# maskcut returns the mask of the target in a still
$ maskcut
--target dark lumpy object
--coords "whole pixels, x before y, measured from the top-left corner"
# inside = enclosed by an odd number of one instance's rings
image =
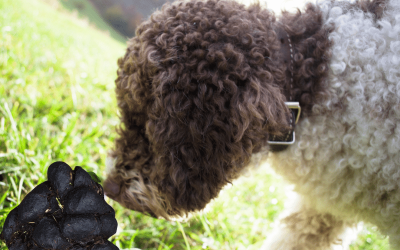
[[[48,169],[48,179],[61,199],[63,199],[66,194],[73,188],[72,183],[71,185],[73,175],[71,167],[67,164],[63,162],[56,162],[52,164],[51,164]]]
[[[96,245],[91,249],[93,250],[116,250],[120,249],[111,243],[112,242],[107,241],[103,244],[100,244]]]
[[[113,211],[112,207],[105,202],[104,198],[99,195],[94,191],[86,187],[78,187],[70,192],[66,197],[65,202],[65,212],[68,214],[79,214],[94,213],[98,213],[102,214],[111,212]]]
[[[60,224],[60,227],[62,234],[69,238],[74,239],[78,241],[90,241],[90,238],[94,236],[98,236],[101,228],[94,215],[86,214],[81,215],[67,215]]]
[[[22,223],[36,222],[40,220],[44,215],[46,208],[49,207],[49,201],[47,197],[51,196],[50,186],[49,182],[47,181],[42,183],[37,186],[29,193],[25,197],[18,207],[18,213],[19,221]]]
[[[103,189],[101,185],[92,180],[90,175],[82,168],[78,166],[73,171],[68,164],[61,162],[55,162],[48,167],[48,180],[35,187],[23,200],[19,205],[10,212],[5,221],[2,233],[0,237],[4,239],[8,248],[12,250],[59,249],[108,249],[113,250],[118,248],[106,239],[116,233],[118,224],[115,218],[115,210],[105,202]]]
[[[51,218],[44,218],[44,219],[40,221],[38,225],[36,227],[33,233],[33,240],[41,247],[47,249],[65,249],[72,246],[61,233],[59,228],[56,222]]]
[[[11,241],[13,238],[13,234],[20,229],[20,227],[18,223],[18,207],[17,207],[13,209],[8,215],[3,226],[3,231],[2,233],[5,240],[7,242]]]

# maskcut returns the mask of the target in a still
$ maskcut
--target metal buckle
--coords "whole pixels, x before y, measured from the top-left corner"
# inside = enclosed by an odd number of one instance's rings
[[[289,109],[293,109],[297,110],[297,114],[295,119],[295,123],[296,125],[298,121],[301,113],[301,108],[299,102],[285,102],[285,104]],[[292,131],[292,141],[268,141],[269,144],[276,145],[289,145],[294,144],[295,140],[295,133],[296,132]]]
[[[299,102],[285,102],[285,105],[290,109],[296,109],[298,110],[295,122],[296,125],[298,121],[301,113],[301,108]]]

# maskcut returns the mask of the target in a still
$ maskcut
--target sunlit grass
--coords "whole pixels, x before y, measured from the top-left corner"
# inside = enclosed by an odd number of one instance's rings
[[[49,0],[52,1],[56,1],[64,7],[69,10],[74,12],[76,11],[81,18],[85,18],[90,22],[88,23],[95,25],[99,29],[103,31],[107,31],[111,37],[124,43],[126,39],[120,34],[112,28],[109,24],[105,22],[99,14],[96,9],[89,0]]]
[[[124,54],[125,45],[93,29],[86,23],[35,0],[2,0],[0,6],[0,170],[6,178],[6,182],[0,182],[0,229],[8,213],[19,204],[25,195],[36,186],[46,180],[47,167],[53,162],[59,160],[65,161],[73,167],[78,165],[103,177],[107,151],[112,148],[118,118],[114,93],[114,79],[116,75],[116,59]],[[286,199],[286,188],[281,178],[272,173],[268,167],[262,166],[251,174],[239,179],[225,189],[218,198],[201,213],[184,222],[170,222],[154,219],[123,208],[118,204],[108,199],[106,200],[114,207],[119,225],[117,234],[109,239],[120,248],[163,249],[258,249],[273,227]],[[387,249],[387,240],[371,228],[364,230],[351,249],[358,250]],[[3,243],[1,249],[7,249]]]

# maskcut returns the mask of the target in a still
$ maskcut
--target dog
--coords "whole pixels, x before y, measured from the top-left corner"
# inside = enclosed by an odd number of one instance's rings
[[[393,249],[400,249],[400,0],[366,0],[353,2],[328,0],[307,4],[303,10],[292,13],[285,11],[278,17],[271,11],[256,3],[247,7],[234,1],[224,0],[179,0],[165,5],[137,28],[136,35],[129,42],[125,55],[117,61],[119,68],[116,83],[116,93],[121,122],[111,156],[113,160],[104,184],[105,194],[125,207],[155,217],[168,219],[184,216],[203,209],[212,199],[216,198],[223,187],[240,176],[245,169],[253,165],[256,156],[269,162],[274,171],[295,186],[298,197],[262,248],[270,250],[281,249],[331,249],[348,227],[359,221],[373,223],[387,236]]]

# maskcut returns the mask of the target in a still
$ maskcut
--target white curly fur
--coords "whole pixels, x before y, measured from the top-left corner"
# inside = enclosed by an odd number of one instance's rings
[[[339,235],[344,229],[343,223],[361,221],[370,222],[378,226],[382,233],[389,235],[390,244],[395,249],[400,249],[400,72],[400,0],[390,0],[382,18],[375,23],[371,14],[366,14],[360,10],[344,14],[343,7],[333,6],[331,1],[316,2],[323,11],[325,24],[334,23],[337,29],[329,35],[334,43],[329,75],[324,84],[330,91],[331,97],[328,101],[314,105],[312,110],[313,115],[303,119],[296,127],[296,143],[283,152],[271,154],[268,160],[276,172],[295,185],[295,190],[303,197],[297,213],[305,217],[333,215],[335,219],[328,223],[332,223],[332,235]],[[307,234],[308,227],[298,228],[290,230],[290,226],[300,222],[299,218],[291,216],[282,224],[284,229],[275,231],[275,237],[269,237],[263,249],[320,249],[302,245],[293,245],[288,239],[299,239]],[[332,249],[333,239],[325,239],[326,243],[321,249]],[[320,227],[322,222],[316,222],[314,227]],[[280,239],[279,235],[286,235],[285,239]]]

